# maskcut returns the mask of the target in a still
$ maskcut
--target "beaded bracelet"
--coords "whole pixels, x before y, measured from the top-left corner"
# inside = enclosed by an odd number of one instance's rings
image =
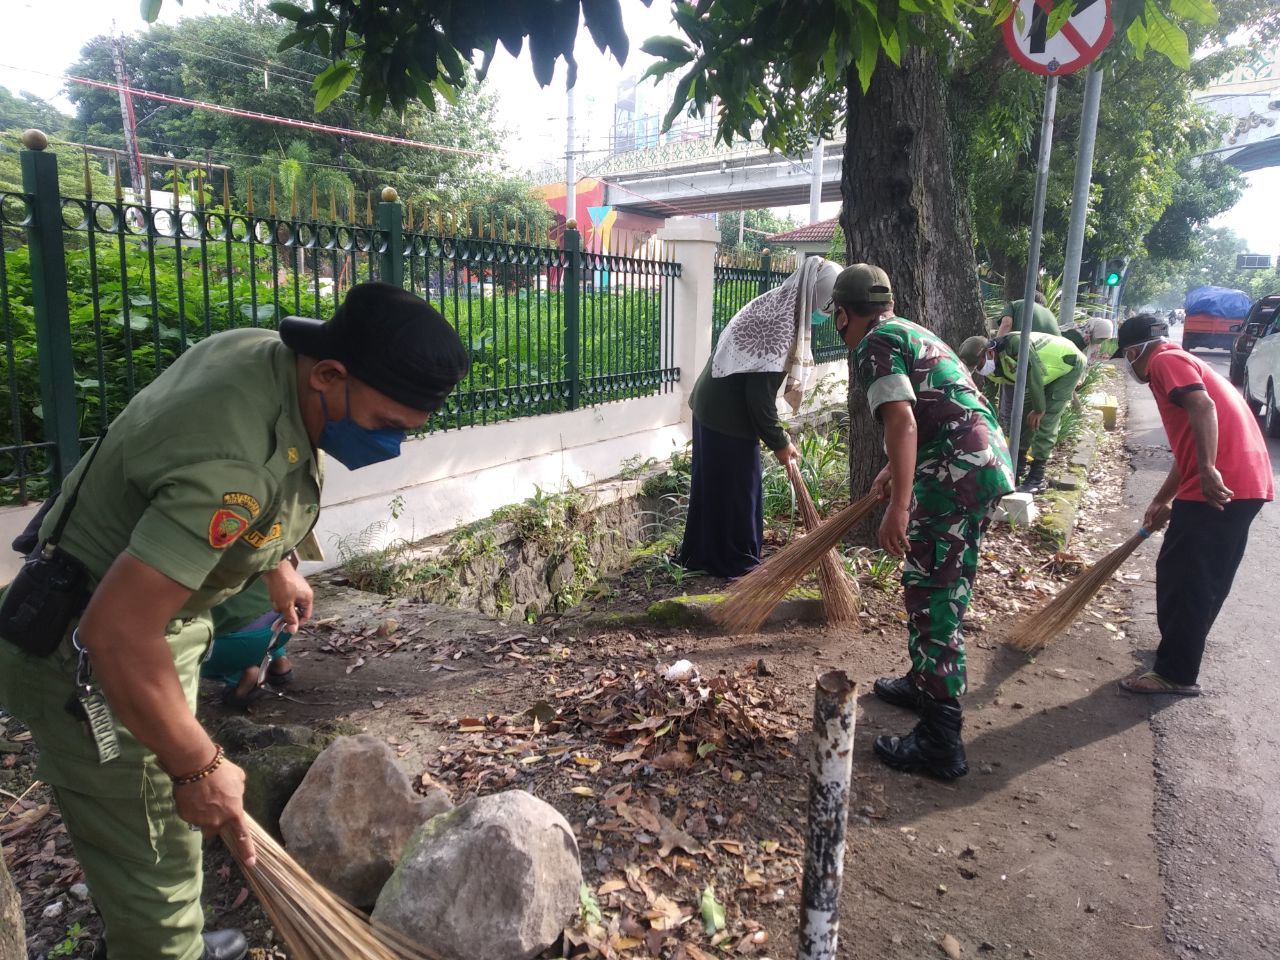
[[[222,745],[216,745],[216,750],[213,759],[203,768],[189,775],[179,777],[171,776],[172,783],[176,786],[196,783],[208,777],[220,766],[224,759],[224,751]]]

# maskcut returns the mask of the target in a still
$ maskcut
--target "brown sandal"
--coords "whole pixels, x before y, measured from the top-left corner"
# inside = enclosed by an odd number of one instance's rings
[[[1202,689],[1198,684],[1184,685],[1175,683],[1161,676],[1154,671],[1148,671],[1140,675],[1119,681],[1119,686],[1127,692],[1142,695],[1158,695],[1162,694],[1191,697],[1201,695]]]

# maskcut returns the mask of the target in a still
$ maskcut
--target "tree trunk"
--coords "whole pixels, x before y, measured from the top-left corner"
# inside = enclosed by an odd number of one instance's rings
[[[848,263],[869,262],[883,267],[891,277],[897,313],[932,330],[953,346],[983,328],[983,311],[967,207],[953,176],[952,143],[944,86],[935,56],[914,48],[904,54],[901,67],[895,67],[883,57],[864,96],[853,68],[848,75],[848,115],[842,185],[843,207],[840,221],[846,237]],[[869,412],[864,388],[850,371],[850,479],[852,496],[862,496],[885,461],[880,427]],[[865,522],[854,534],[861,542],[874,543],[878,517]]]
[[[23,960],[26,956],[25,935],[20,896],[9,874],[2,854],[0,854],[0,960]]]

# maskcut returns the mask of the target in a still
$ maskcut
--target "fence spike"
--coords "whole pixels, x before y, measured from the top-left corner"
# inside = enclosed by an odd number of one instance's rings
[[[413,206],[412,198],[406,202],[405,221],[404,221],[411,233],[414,227]]]
[[[175,163],[172,167],[172,211],[177,212],[179,207],[180,179],[178,165]]]
[[[252,172],[246,173],[247,189],[247,213],[250,218],[253,218],[255,211],[255,191]]]
[[[347,198],[348,202],[345,219],[347,223],[353,226],[357,225],[356,201],[356,197],[354,185],[350,186]]]
[[[371,190],[366,193],[366,226],[373,226],[372,196],[372,192]]]
[[[336,200],[336,193],[333,187],[331,186],[329,191],[330,197],[330,218],[335,224],[338,220],[338,214]]]
[[[197,166],[196,171],[196,205],[198,210],[204,210],[204,194],[206,173],[205,168]]]
[[[92,181],[91,177],[89,155],[87,147],[85,147],[83,152],[85,193],[86,199],[92,199]]]
[[[143,178],[144,204],[147,208],[151,207],[152,200],[151,191],[151,184],[150,161],[144,158],[143,161]]]
[[[229,170],[223,169],[223,204],[225,212],[229,214],[231,210],[231,205],[229,189]]]
[[[319,220],[318,205],[318,185],[313,181],[311,185],[311,219],[313,222]]]
[[[275,218],[277,214],[277,208],[275,188],[275,179],[273,177],[269,179],[268,204],[268,212],[271,217]]]
[[[118,151],[115,155],[114,172],[114,180],[116,200],[118,204],[123,202],[123,192],[121,174],[122,158]]]
[[[436,226],[438,235],[443,238],[445,234],[445,216],[443,211],[437,209],[436,216]]]
[[[298,187],[296,179],[291,183],[290,209],[290,221],[298,221]]]

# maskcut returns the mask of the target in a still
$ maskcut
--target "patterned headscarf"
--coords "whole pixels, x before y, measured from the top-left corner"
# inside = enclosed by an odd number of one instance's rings
[[[794,411],[799,411],[811,381],[814,365],[811,341],[812,313],[830,314],[831,292],[841,267],[820,257],[810,257],[781,285],[758,296],[739,310],[722,332],[712,359],[712,376],[718,378],[745,372],[787,372],[783,395]]]

